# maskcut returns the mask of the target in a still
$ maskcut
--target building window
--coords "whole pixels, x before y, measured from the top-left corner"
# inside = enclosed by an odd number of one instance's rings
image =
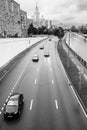
[[[6,9],[8,12],[8,0],[6,0]]]

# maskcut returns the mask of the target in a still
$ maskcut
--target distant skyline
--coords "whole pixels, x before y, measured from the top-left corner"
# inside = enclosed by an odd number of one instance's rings
[[[42,14],[40,15],[43,15],[46,19],[57,20],[63,23],[68,25],[70,24],[74,25],[72,24],[79,25],[86,24],[87,22],[87,0],[37,0],[38,5],[40,13]],[[36,0],[14,0],[16,1],[20,4],[21,8],[22,9],[26,11],[29,18],[33,15],[35,8],[36,4]]]

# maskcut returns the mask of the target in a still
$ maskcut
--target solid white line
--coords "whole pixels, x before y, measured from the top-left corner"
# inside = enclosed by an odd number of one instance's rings
[[[30,112],[32,110],[33,100],[31,100],[30,107]]]
[[[16,82],[13,88],[15,88],[17,85],[22,76],[25,71],[27,67],[28,63],[27,63],[24,70],[22,72]]]
[[[87,115],[84,109],[77,96],[73,88],[73,86],[70,86],[78,102],[86,118],[87,118]]]
[[[58,104],[56,99],[55,101],[56,109],[58,109]]]
[[[54,80],[52,80],[52,84],[54,85]]]

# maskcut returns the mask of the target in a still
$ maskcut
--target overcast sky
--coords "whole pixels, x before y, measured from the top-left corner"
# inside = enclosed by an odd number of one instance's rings
[[[79,25],[79,24],[83,25],[81,24],[86,24],[87,22],[87,0],[37,0],[40,13],[47,19],[52,19],[57,20],[63,23],[68,24],[74,24]],[[27,13],[28,17],[31,17],[33,15],[35,7],[36,1],[36,0],[16,0],[19,4],[20,2],[20,5],[21,9],[25,10]]]

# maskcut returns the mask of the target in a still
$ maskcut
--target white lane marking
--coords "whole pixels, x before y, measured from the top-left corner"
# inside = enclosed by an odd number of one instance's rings
[[[58,109],[58,104],[56,99],[55,101],[56,109]]]
[[[13,90],[12,88],[11,92],[15,91]]]
[[[39,71],[39,68],[37,68],[37,71]]]
[[[11,96],[12,93],[8,94]]]
[[[87,115],[84,109],[77,96],[74,90],[72,85],[70,85],[71,88],[79,104],[86,118],[87,118]]]
[[[6,102],[8,102],[8,99],[6,99]]]
[[[54,85],[54,80],[52,80],[52,84]]]
[[[35,85],[37,82],[37,80],[35,80]]]
[[[32,110],[33,100],[31,100],[30,107],[30,112]]]
[[[4,107],[2,107],[1,110],[2,112],[4,109]]]
[[[1,110],[0,112],[0,116],[2,114]]]
[[[27,63],[24,70],[22,72],[16,82],[13,88],[15,88],[16,87],[18,83],[25,71],[28,65],[28,63]]]
[[[11,96],[8,96],[8,100],[10,97]]]
[[[5,102],[4,105],[5,106],[6,106]]]
[[[7,71],[1,78],[0,80],[2,80],[6,75],[9,71]]]

